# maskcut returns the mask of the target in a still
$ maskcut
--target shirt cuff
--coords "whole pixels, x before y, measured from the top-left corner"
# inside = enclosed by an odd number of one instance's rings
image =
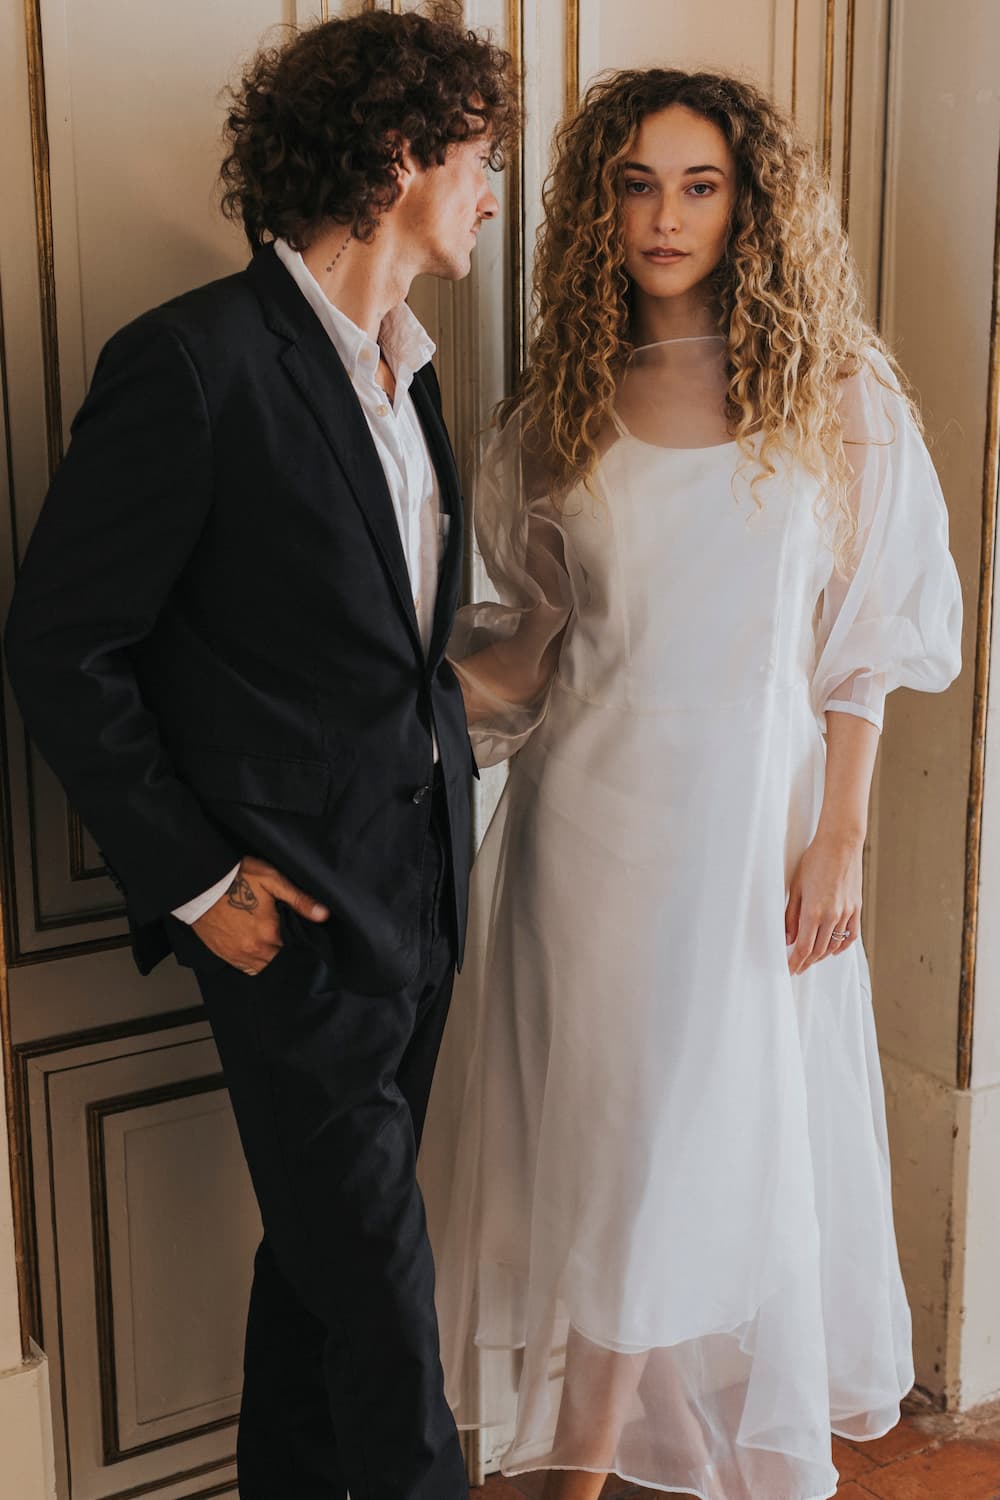
[[[240,865],[238,863],[219,881],[206,891],[172,911],[173,916],[188,925],[193,924],[213,906],[228,889],[239,872]]]

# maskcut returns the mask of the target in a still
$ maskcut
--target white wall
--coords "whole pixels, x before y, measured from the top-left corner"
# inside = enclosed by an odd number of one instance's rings
[[[946,9],[917,4],[895,6],[889,69],[889,139],[882,299],[884,331],[917,391],[951,516],[952,543],[965,593],[964,673],[944,699],[900,692],[891,702],[882,749],[876,869],[877,922],[873,975],[889,1097],[900,1248],[913,1310],[918,1381],[949,1407],[965,1409],[1000,1392],[1000,1226],[995,1185],[1000,1152],[1000,939],[996,922],[1000,849],[1000,742],[994,701],[989,732],[971,1088],[961,1087],[959,980],[965,934],[966,822],[983,517],[984,455],[990,394],[990,316],[995,287],[994,255],[1000,140],[1000,7],[982,0],[958,0]]]

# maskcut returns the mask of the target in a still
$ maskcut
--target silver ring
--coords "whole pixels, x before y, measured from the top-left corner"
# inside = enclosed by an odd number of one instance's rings
[[[845,940],[851,937],[850,930],[844,931],[833,931],[830,937],[834,940],[840,941]]]

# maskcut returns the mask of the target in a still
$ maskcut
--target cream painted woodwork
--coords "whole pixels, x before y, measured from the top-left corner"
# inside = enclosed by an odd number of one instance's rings
[[[246,1298],[259,1223],[210,1033],[191,976],[170,961],[142,981],[127,954],[119,898],[51,773],[29,747],[8,690],[4,696],[3,900],[6,959],[4,1022],[7,1085],[12,1109],[15,1228],[24,1266],[17,1402],[6,1400],[13,1376],[0,1383],[0,1430],[6,1439],[15,1410],[24,1422],[24,1465],[39,1448],[24,1419],[46,1376],[53,1407],[46,1441],[61,1500],[91,1500],[138,1491],[167,1500],[235,1494],[234,1443]],[[239,267],[247,258],[240,234],[217,213],[215,182],[221,151],[222,88],[261,41],[321,9],[284,0],[145,8],[114,0],[29,0],[0,14],[0,166],[5,194],[0,236],[2,332],[0,610],[5,614],[14,572],[103,341],[120,325],[156,302]],[[49,1480],[37,1464],[16,1498],[49,1494]],[[0,1303],[5,1315],[15,1290],[4,1259]],[[32,1358],[29,1337],[38,1341],[48,1362]]]
[[[894,5],[888,71],[885,236],[881,297],[883,330],[915,387],[951,515],[952,542],[967,602],[963,676],[942,700],[903,692],[891,706],[884,735],[876,845],[877,942],[873,972],[883,1053],[894,1083],[889,1098],[902,1257],[913,1310],[918,1380],[949,1408],[964,1409],[1000,1394],[1000,1225],[995,1187],[1000,1138],[1000,937],[995,919],[1000,861],[1000,781],[995,691],[985,723],[979,717],[988,687],[990,552],[996,517],[998,358],[1000,87],[1000,8],[974,0],[960,0],[946,11],[919,4]],[[986,732],[984,799],[968,772],[982,755],[981,733]],[[969,966],[964,992],[959,982],[963,962]]]
[[[60,1326],[59,1348],[50,1348],[51,1381],[61,1396],[66,1426],[66,1467],[57,1448],[62,1493],[94,1500],[147,1483],[167,1497],[226,1491],[232,1485],[233,1421],[239,1402],[242,1336],[253,1246],[259,1226],[213,1044],[203,1020],[149,1033],[64,1047],[52,1042],[25,1051],[24,1079],[36,1165],[52,1182],[51,1220],[37,1224],[44,1326]]]

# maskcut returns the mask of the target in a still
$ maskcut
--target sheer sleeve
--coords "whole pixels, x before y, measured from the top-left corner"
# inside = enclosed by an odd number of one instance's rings
[[[841,411],[845,448],[854,474],[849,497],[859,525],[845,577],[835,570],[825,587],[821,601],[811,701],[822,724],[824,711],[839,711],[862,717],[882,729],[884,696],[899,685],[926,691],[943,691],[960,671],[961,596],[956,570],[948,550],[948,516],[933,464],[888,363],[877,351],[868,351],[868,364],[845,382]]]
[[[470,737],[478,765],[485,768],[510,757],[521,747],[544,716],[562,639],[582,582],[560,514],[549,499],[540,470],[525,453],[517,416],[496,436],[487,451],[476,486],[474,512],[476,543],[499,599],[470,604],[459,611],[447,653],[461,681],[466,700]]]

